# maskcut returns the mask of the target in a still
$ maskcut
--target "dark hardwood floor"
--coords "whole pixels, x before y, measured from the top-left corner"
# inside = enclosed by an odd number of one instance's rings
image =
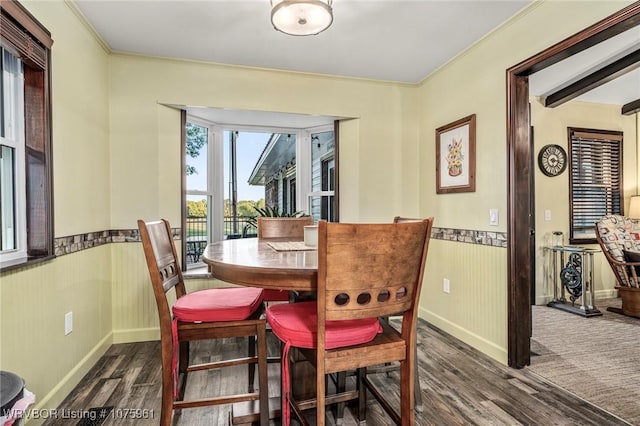
[[[525,369],[519,370],[510,369],[481,354],[474,349],[420,320],[419,335],[419,366],[424,406],[421,412],[416,412],[416,425],[627,425],[624,421],[559,388]],[[63,425],[155,425],[159,422],[161,381],[159,341],[113,345],[60,406],[58,412],[68,414],[67,418],[49,419],[46,426]],[[239,367],[234,371],[224,373],[207,371],[191,378],[187,391],[199,395],[214,395],[245,389],[246,368]],[[230,407],[207,407],[196,409],[184,409],[180,415],[174,415],[174,425],[229,425]],[[204,360],[217,358],[219,354],[246,353],[245,343],[239,339],[227,339],[220,343],[207,342],[194,345],[192,355]],[[374,400],[369,399],[367,425],[391,425],[390,420]],[[398,398],[397,385],[399,376],[395,373],[376,375],[377,384]],[[271,364],[269,373],[271,397],[279,395],[279,364]],[[359,424],[351,410],[346,409],[343,425]],[[101,411],[106,417],[104,424],[90,419],[98,417]],[[275,351],[279,343],[270,341],[270,350]],[[333,416],[328,414],[327,424],[334,425]],[[70,415],[86,417],[78,420],[69,420]]]

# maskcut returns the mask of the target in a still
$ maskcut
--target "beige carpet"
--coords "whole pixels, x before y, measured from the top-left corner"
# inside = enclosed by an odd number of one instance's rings
[[[635,425],[640,425],[640,320],[622,315],[606,311],[607,306],[621,306],[620,299],[609,299],[596,302],[597,308],[603,312],[603,316],[587,318],[545,306],[533,306],[533,335],[531,343],[532,356],[530,370],[556,384]]]

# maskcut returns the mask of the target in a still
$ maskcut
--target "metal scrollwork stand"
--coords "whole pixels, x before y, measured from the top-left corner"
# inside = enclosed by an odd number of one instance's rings
[[[564,268],[560,271],[560,277],[562,284],[569,294],[572,305],[575,305],[575,301],[582,296],[582,260],[580,255],[576,253],[573,253],[569,255],[569,260]]]
[[[547,274],[547,279],[552,278],[554,297],[547,305],[586,317],[603,315],[594,305],[594,291],[593,254],[599,252],[599,250],[573,246],[552,246],[544,248],[550,256],[551,268],[551,274]],[[567,292],[569,296],[570,303],[564,298]]]

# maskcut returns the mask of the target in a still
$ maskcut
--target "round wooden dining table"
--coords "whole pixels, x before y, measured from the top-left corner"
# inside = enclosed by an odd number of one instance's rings
[[[212,276],[221,280],[235,284],[262,288],[295,291],[315,291],[317,287],[317,250],[304,245],[303,241],[291,241],[291,239],[268,239],[247,238],[220,241],[208,244],[202,255],[202,261],[207,265]]]
[[[248,286],[299,292],[304,291],[315,291],[317,287],[317,251],[304,246],[303,241],[291,241],[291,239],[268,239],[246,238],[226,240],[208,244],[202,255],[202,261],[208,265],[209,271],[213,277],[229,283]],[[259,407],[256,401],[235,404],[232,411],[234,419],[245,419],[248,424],[258,419]],[[313,372],[309,367],[302,368],[306,363],[297,363],[293,375],[311,378],[299,383],[315,383]],[[270,402],[270,418],[280,417],[280,397],[271,397]],[[294,388],[294,394],[309,394],[309,389],[299,384]],[[302,250],[292,250],[278,251],[273,248],[274,242],[276,246],[280,243],[292,249],[298,247]]]
[[[303,241],[292,241],[288,239],[269,239],[247,238],[226,240],[208,244],[202,255],[202,260],[209,266],[209,270],[213,277],[231,283],[268,289],[276,289],[294,291],[317,291],[317,272],[318,264],[317,251],[304,246]],[[418,376],[418,372],[416,368],[416,410],[422,412],[422,401]],[[280,251],[273,248],[274,243],[291,243],[303,249]],[[309,389],[300,386],[294,389],[294,394],[307,394]],[[244,408],[242,412],[252,412],[255,418],[256,408],[254,404]],[[298,371],[295,375],[314,377],[309,371]]]

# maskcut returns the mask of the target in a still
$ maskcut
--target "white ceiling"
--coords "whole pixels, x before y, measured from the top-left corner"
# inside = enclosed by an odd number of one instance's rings
[[[165,57],[182,58],[240,65],[412,83],[417,83],[529,4],[530,0],[441,1],[425,0],[333,0],[334,22],[329,29],[316,36],[298,37],[286,35],[275,30],[270,23],[270,1],[264,0],[152,1],[148,0],[76,0],[77,6],[112,50]]]
[[[74,0],[77,7],[112,51],[214,62],[219,63],[410,83],[418,83],[531,3],[529,0],[333,0],[334,22],[328,30],[316,36],[298,37],[286,35],[273,29],[270,22],[270,0]],[[531,76],[531,95],[543,96],[558,89],[596,65],[638,44],[640,28],[636,28],[605,44],[599,45]],[[577,98],[586,101],[622,104],[640,98],[640,70]],[[245,124],[252,119],[260,125],[280,127],[289,118],[283,114],[262,115],[256,112],[192,109],[192,113],[219,123]],[[330,122],[333,117],[299,116],[293,124],[294,128],[310,127]]]

